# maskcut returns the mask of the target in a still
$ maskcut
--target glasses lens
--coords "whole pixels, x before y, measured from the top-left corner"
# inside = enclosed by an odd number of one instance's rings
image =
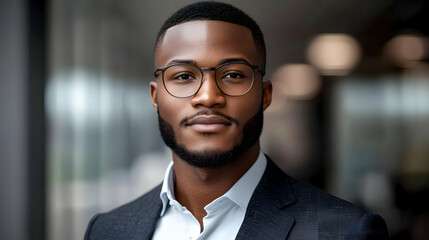
[[[253,69],[249,66],[245,64],[235,63],[237,64],[231,64],[225,65],[217,69],[216,75],[216,79],[220,88],[225,94],[233,96],[237,96],[242,95],[249,91],[253,84],[254,77],[254,73]]]
[[[188,97],[196,93],[199,88],[202,77],[201,71],[197,68],[193,66],[189,65],[174,65],[176,66],[171,66],[165,70],[164,75],[164,83],[165,87],[170,94],[177,97]]]

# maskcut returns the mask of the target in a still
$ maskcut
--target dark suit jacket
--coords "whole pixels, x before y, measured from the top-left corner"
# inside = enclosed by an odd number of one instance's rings
[[[269,158],[267,167],[262,178],[250,200],[244,219],[236,238],[242,240],[248,240],[252,239],[259,240],[308,239],[388,239],[387,229],[383,219],[376,214],[368,213],[345,201],[328,194],[314,187],[288,176],[275,165]],[[159,196],[161,189],[161,185],[132,202],[106,213],[96,215],[90,222],[85,235],[85,239],[90,240],[96,239],[113,240],[151,239],[156,223],[159,218],[162,204]]]

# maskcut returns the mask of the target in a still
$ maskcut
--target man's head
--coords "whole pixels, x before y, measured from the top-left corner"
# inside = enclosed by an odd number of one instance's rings
[[[214,168],[223,166],[235,160],[250,148],[259,148],[259,138],[262,128],[263,112],[271,103],[271,83],[262,81],[265,64],[265,47],[262,34],[256,23],[243,12],[228,4],[211,2],[202,2],[187,6],[176,13],[165,22],[158,36],[154,59],[157,81],[151,83],[151,92],[153,105],[158,112],[160,132],[164,140],[177,157],[196,167]]]
[[[164,35],[168,29],[182,23],[194,21],[208,20],[228,22],[243,26],[247,28],[251,31],[256,47],[260,55],[260,60],[263,62],[258,65],[265,72],[266,58],[266,49],[263,34],[257,23],[245,13],[239,9],[227,3],[213,2],[200,2],[186,6],[179,10],[165,21],[157,35],[155,47],[155,59],[156,57],[159,44],[162,43]]]

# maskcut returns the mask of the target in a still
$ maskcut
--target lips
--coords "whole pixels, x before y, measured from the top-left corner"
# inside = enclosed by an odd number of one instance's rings
[[[190,120],[186,125],[203,124],[218,124],[231,125],[231,123],[230,121],[219,116],[199,116],[195,118]]]
[[[198,116],[188,121],[184,126],[188,126],[194,130],[198,132],[214,133],[222,130],[231,125],[231,121],[228,120],[220,116],[213,115],[209,116],[203,115],[205,116]]]

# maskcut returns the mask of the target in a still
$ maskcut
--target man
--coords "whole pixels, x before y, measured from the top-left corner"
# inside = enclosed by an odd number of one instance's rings
[[[151,83],[152,103],[158,114],[160,132],[164,141],[172,150],[173,163],[168,167],[163,184],[136,200],[110,212],[98,215],[91,220],[86,233],[86,239],[265,239],[387,239],[387,230],[383,221],[378,215],[367,213],[348,203],[292,178],[283,173],[260,149],[259,138],[262,130],[263,112],[271,104],[272,84],[263,80],[265,68],[265,46],[262,33],[257,24],[243,12],[228,4],[211,2],[200,2],[186,7],[178,11],[163,24],[157,39],[154,57],[156,82]]]

